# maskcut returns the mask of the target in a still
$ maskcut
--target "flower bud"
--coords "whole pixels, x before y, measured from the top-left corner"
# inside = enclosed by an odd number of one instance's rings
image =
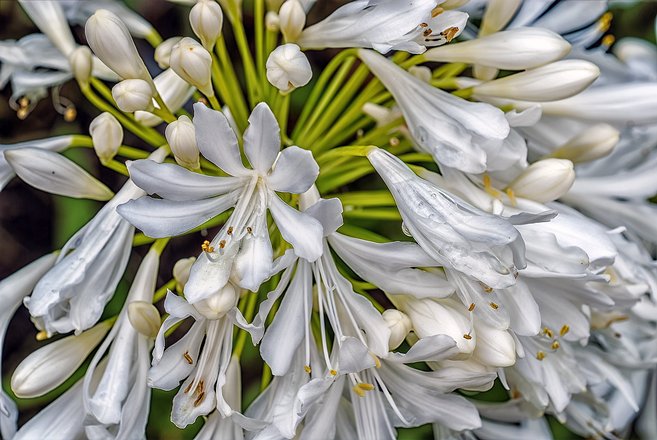
[[[19,398],[31,398],[43,395],[56,388],[75,372],[85,359],[95,348],[111,327],[110,323],[102,322],[77,336],[72,335],[51,343],[35,351],[22,361],[13,373],[11,380],[11,388]]]
[[[563,60],[484,83],[473,87],[473,95],[479,97],[483,96],[530,101],[551,101],[568,98],[580,92],[589,86],[600,75],[600,70],[595,64],[581,60]]]
[[[123,141],[123,128],[117,119],[111,113],[105,112],[95,118],[91,123],[89,127],[89,131],[92,138],[94,149],[101,162],[104,163],[112,159],[117,153],[120,146]]]
[[[280,28],[286,42],[295,42],[301,34],[306,23],[306,14],[302,6],[298,0],[286,0],[284,4],[281,7],[279,13],[279,18]]]
[[[155,49],[154,58],[160,68],[165,69],[169,68],[170,64],[170,60],[171,52],[173,48],[183,37],[172,37],[159,44]]]
[[[88,84],[92,74],[93,68],[93,57],[90,49],[86,46],[79,46],[69,55],[69,62],[71,66],[71,70],[76,80],[81,84]]]
[[[113,13],[104,9],[99,9],[86,21],[85,32],[89,45],[98,58],[123,79],[141,79],[152,85],[152,78],[136,48],[133,40],[127,28],[121,19]]]
[[[431,83],[432,77],[432,70],[425,66],[412,66],[408,71],[414,76],[422,81],[427,83]]]
[[[479,30],[479,37],[481,37],[492,34],[499,31],[504,28],[513,17],[521,3],[521,0],[490,0],[487,5]]]
[[[223,13],[220,5],[213,0],[199,0],[192,8],[190,12],[189,19],[192,29],[199,38],[204,48],[209,51],[213,50],[215,43],[220,36],[222,31],[223,21]]]
[[[518,28],[495,33],[488,36],[454,44],[445,45],[431,49],[424,53],[423,57],[430,61],[471,63],[494,68],[512,70],[522,70],[537,67],[560,59],[570,51],[570,44],[559,35],[546,29],[538,28]]]
[[[279,16],[276,12],[270,11],[266,13],[265,18],[265,25],[267,30],[271,32],[278,32],[280,29],[280,20]]]
[[[171,112],[176,112],[182,108],[184,104],[188,102],[195,90],[196,89],[179,76],[171,69],[169,68],[158,75],[154,80],[155,85],[161,98]],[[153,127],[161,123],[162,119],[150,112],[144,111],[136,111],[134,115],[135,119],[141,124],[149,127]],[[153,102],[154,107],[159,108],[158,102]]]
[[[128,319],[133,328],[141,334],[150,338],[155,338],[158,334],[161,323],[161,319],[160,314],[156,307],[151,303],[146,301],[131,301],[128,306]]]
[[[200,153],[196,143],[195,127],[190,118],[185,115],[181,115],[178,120],[171,123],[166,127],[165,134],[168,143],[172,151],[177,162],[182,166],[191,170],[198,170],[200,167],[199,159]]]
[[[173,268],[173,277],[176,281],[176,287],[177,291],[182,292],[189,278],[192,265],[193,265],[196,260],[196,257],[188,257],[190,258],[181,259],[176,262]]]
[[[276,48],[269,56],[265,66],[267,70],[266,75],[270,83],[276,87],[283,93],[287,93],[296,88],[306,86],[312,77],[312,70],[309,62],[305,55],[296,44],[286,44]]]
[[[589,162],[606,156],[611,152],[618,142],[620,137],[619,131],[611,125],[603,123],[599,123],[592,126],[571,139],[565,144],[552,152],[549,156],[553,158],[563,159],[567,159],[575,163]]]
[[[411,321],[407,315],[400,311],[395,309],[388,309],[383,312],[382,317],[386,322],[391,331],[389,342],[389,349],[393,350],[400,346],[412,328],[412,324]]]
[[[499,329],[489,326],[478,320],[475,320],[475,331],[477,335],[477,342],[473,354],[473,360],[478,361],[487,366],[495,368],[508,367],[514,365],[516,360],[515,343],[513,338],[508,331]]]
[[[476,336],[472,330],[471,324],[463,306],[455,301],[450,299],[435,300],[431,299],[419,299],[408,297],[401,301],[399,308],[407,314],[411,321],[415,334],[420,338],[443,334],[450,336],[454,339],[460,352],[464,354],[470,354],[474,350],[476,342]]]
[[[208,298],[205,299],[193,304],[198,311],[200,313],[207,318],[214,320],[219,319],[222,317],[236,305],[239,295],[235,288],[231,283],[227,283],[222,289]]]
[[[201,92],[207,96],[212,96],[214,93],[211,81],[211,70],[212,58],[209,52],[195,40],[188,37],[184,37],[173,47],[170,58],[170,65],[174,72],[190,84],[198,88]]]
[[[561,159],[543,159],[534,163],[524,170],[509,186],[517,196],[533,200],[542,203],[546,203],[557,199],[567,193],[575,179],[575,173],[572,161]]]
[[[119,109],[125,112],[134,112],[140,110],[147,110],[152,107],[153,91],[151,87],[146,81],[139,79],[128,79],[117,83],[112,89],[112,95]]]

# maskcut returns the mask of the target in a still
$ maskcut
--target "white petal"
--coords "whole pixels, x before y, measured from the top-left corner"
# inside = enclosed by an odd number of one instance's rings
[[[220,168],[227,173],[233,176],[242,176],[248,174],[248,172],[242,163],[236,136],[229,123],[226,117],[223,113],[210,109],[202,103],[196,103],[194,106],[194,116],[193,121],[196,131],[196,141],[201,154]]]
[[[323,249],[322,245],[323,235],[322,225],[317,220],[306,214],[298,211],[284,202],[275,194],[271,193],[269,199],[269,208],[279,230],[284,239],[292,245],[296,255],[309,261],[315,261],[322,255]]]
[[[280,136],[280,129],[277,121],[269,106],[265,103],[261,101],[254,109],[249,118],[249,125],[245,131],[243,136],[245,153],[254,170],[258,171],[259,174],[264,175],[270,170],[280,150],[281,145]]]
[[[79,166],[65,157],[57,153],[39,148],[21,148],[3,152],[5,158],[19,177],[27,183],[34,187],[50,193],[77,198],[85,198],[104,201],[113,198],[113,192],[102,183],[92,176]]]
[[[191,172],[180,166],[172,164],[162,164],[149,160],[140,160],[132,162],[126,162],[133,182],[149,194],[157,194],[166,199],[177,201],[198,200],[226,193],[238,188],[243,182],[241,178],[227,177],[214,177]]]
[[[370,355],[368,348],[359,339],[352,337],[343,337],[339,344],[338,361],[338,368],[341,373],[357,373],[366,369],[375,367],[376,363],[373,356]]]
[[[233,206],[238,196],[237,191],[228,194],[208,199],[193,201],[173,201],[143,197],[119,206],[116,211],[132,224],[149,236],[155,238],[175,236],[190,230],[200,225]]]
[[[257,223],[252,225],[252,233],[245,236],[241,242],[240,249],[233,263],[233,272],[239,281],[240,287],[256,292],[259,288],[262,282],[269,278],[273,262],[273,251],[267,226],[266,216],[264,212],[263,215],[258,216]]]
[[[279,155],[272,173],[267,178],[267,183],[269,187],[275,191],[301,194],[310,188],[314,183],[319,173],[319,167],[310,151],[299,148],[294,145],[283,150]]]
[[[318,220],[321,224],[324,232],[324,236],[328,236],[334,233],[343,223],[343,219],[342,215],[343,209],[342,205],[339,199],[335,198],[329,199],[321,199],[303,211],[307,214]]]
[[[446,335],[435,335],[421,339],[413,345],[407,353],[389,353],[387,360],[394,362],[408,363],[432,361],[440,361],[448,358],[458,353],[459,351],[454,340],[450,337]]]

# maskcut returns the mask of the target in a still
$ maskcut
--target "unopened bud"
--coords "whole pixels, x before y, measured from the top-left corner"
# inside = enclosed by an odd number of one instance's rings
[[[129,321],[133,328],[141,334],[150,338],[155,338],[158,334],[161,322],[160,314],[156,307],[152,303],[144,301],[134,301],[129,303],[128,308],[128,315]]]
[[[270,55],[266,63],[266,74],[268,81],[282,92],[287,93],[296,88],[304,86],[312,79],[312,70],[309,62],[305,55],[296,44],[286,44],[276,48]]]
[[[148,110],[152,108],[153,92],[151,87],[146,81],[139,79],[129,79],[117,83],[112,89],[112,95],[119,109],[125,112],[134,112],[140,110]]]
[[[182,166],[191,170],[198,170],[200,167],[199,159],[200,153],[196,143],[195,130],[194,124],[188,116],[183,115],[177,120],[167,125],[165,132],[165,136],[177,162]]]
[[[432,73],[431,69],[425,66],[412,66],[408,71],[414,76],[419,79],[426,83],[430,83],[432,79]]]
[[[88,19],[84,29],[89,45],[98,58],[123,79],[141,79],[152,85],[152,78],[143,61],[125,24],[116,14],[104,9],[99,9]]]
[[[458,43],[445,45],[431,49],[423,54],[424,58],[431,61],[472,63],[500,69],[521,70],[537,67],[560,59],[568,53],[571,47],[569,43],[556,33],[543,28],[517,28],[512,30],[497,32],[488,36]]]
[[[301,34],[306,23],[306,14],[301,3],[297,0],[286,0],[284,4],[280,7],[279,16],[280,28],[286,42],[293,42],[297,40]]]
[[[156,47],[154,54],[154,58],[160,68],[167,69],[170,65],[170,60],[171,52],[173,48],[183,37],[173,37],[164,41]]]
[[[550,157],[561,159],[567,159],[575,163],[589,162],[606,156],[611,152],[618,142],[620,137],[619,131],[611,125],[603,123],[599,123],[592,126],[568,141],[568,142],[550,154]]]
[[[389,349],[393,350],[400,346],[412,328],[412,323],[409,317],[404,313],[395,309],[388,309],[383,312],[382,316],[391,331],[389,342]]]
[[[239,295],[235,288],[231,283],[227,283],[221,290],[209,297],[194,304],[195,308],[204,316],[209,319],[216,320],[222,317],[236,305]]]
[[[589,86],[600,75],[600,70],[595,64],[582,60],[561,60],[553,63],[477,85],[473,89],[473,95],[478,96],[496,97],[529,101],[551,101],[568,98],[580,92]]]
[[[265,18],[265,25],[267,30],[271,32],[278,32],[280,29],[280,20],[279,16],[276,12],[270,11],[266,13]]]
[[[196,257],[188,257],[190,258],[181,259],[176,262],[173,268],[173,276],[176,282],[176,287],[177,291],[182,292],[189,278],[192,265],[193,265],[196,260]]]
[[[192,29],[199,38],[202,44],[208,51],[212,51],[217,40],[221,35],[223,23],[223,13],[220,5],[213,0],[199,0],[192,8],[190,12],[189,19]]]
[[[92,74],[93,68],[93,57],[90,49],[86,46],[79,46],[69,55],[69,61],[71,68],[71,70],[76,80],[81,84],[88,84]]]
[[[477,342],[472,359],[478,361],[487,366],[495,368],[508,367],[514,365],[516,360],[516,349],[514,340],[508,331],[495,328],[475,319],[475,331],[477,335]]]
[[[117,119],[111,113],[105,112],[95,118],[91,123],[89,127],[89,131],[92,138],[94,149],[101,162],[105,163],[112,159],[117,153],[120,146],[123,141],[123,128]]]
[[[184,37],[173,47],[170,58],[170,65],[174,72],[190,84],[198,88],[201,92],[207,96],[212,96],[214,93],[211,78],[211,72],[212,58],[209,52],[195,40],[188,37]]]
[[[11,378],[11,388],[19,398],[31,398],[43,395],[56,388],[75,372],[85,359],[94,349],[112,326],[108,322],[103,322],[76,336],[72,335],[51,343],[33,352],[19,364]]]
[[[575,173],[572,161],[561,159],[552,159],[550,158],[537,161],[524,170],[509,186],[513,191],[516,196],[533,200],[542,203],[546,203],[557,199],[567,193],[571,187],[575,179]]]

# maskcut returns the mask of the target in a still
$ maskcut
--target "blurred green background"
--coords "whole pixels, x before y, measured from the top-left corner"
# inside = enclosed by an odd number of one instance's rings
[[[0,279],[53,249],[61,247],[71,235],[89,220],[100,207],[99,203],[49,195],[31,188],[15,179],[0,194]],[[8,87],[0,93],[0,143],[10,143],[60,134],[86,133],[89,123],[97,114],[97,110],[84,102],[76,84],[70,82],[61,88],[60,95],[73,101],[77,108],[77,118],[71,122],[65,122],[63,116],[55,112],[50,98],[43,99],[26,120],[19,120],[14,112],[7,104],[10,94]],[[192,35],[186,13],[188,8],[161,0],[126,0],[127,4],[151,22],[164,38],[180,35]],[[613,7],[614,19],[610,31],[617,39],[627,36],[639,37],[655,42],[654,19],[657,14],[657,2],[648,1]],[[8,380],[17,364],[34,349],[44,344],[36,341],[36,333],[25,310],[21,309],[11,322],[3,354],[3,387],[9,391]],[[151,416],[148,431],[148,439],[190,439],[200,429],[200,422],[185,430],[179,430],[168,421],[173,393],[155,390],[153,394]],[[0,39],[15,39],[37,31],[14,0],[0,0]],[[165,251],[162,262],[160,285],[170,279],[171,269],[178,258],[196,255],[198,244],[202,239],[200,235],[174,240]],[[259,393],[261,368],[256,350],[248,343],[242,361],[245,404],[249,402]],[[80,163],[116,191],[124,179],[98,166],[92,151],[79,149],[66,154],[72,159]],[[83,374],[81,370],[62,386],[43,398],[18,400],[22,423],[62,392]],[[319,0],[308,21],[313,22],[326,15],[344,1]],[[411,440],[432,438],[430,426],[409,430],[400,430],[400,439]],[[108,314],[117,313],[128,290],[125,280],[108,308]],[[564,439],[579,438],[554,422],[555,438]],[[505,391],[499,385],[483,398],[495,400],[504,399]],[[311,53],[315,65],[325,64],[331,52]],[[131,261],[125,278],[129,280],[134,274],[140,258],[136,255]],[[137,42],[146,59],[152,61],[152,48],[143,42]],[[84,30],[77,26],[73,31],[80,41],[84,41]],[[140,145],[137,139],[126,134],[125,144]],[[303,93],[297,93],[294,105],[298,107],[304,102]],[[136,248],[137,255],[143,255],[147,249]],[[250,9],[249,1],[245,1],[246,11]],[[151,62],[151,67],[156,71],[157,67]]]

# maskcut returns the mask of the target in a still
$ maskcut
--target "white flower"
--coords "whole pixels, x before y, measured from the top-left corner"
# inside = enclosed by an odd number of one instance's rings
[[[88,84],[93,72],[93,56],[90,49],[86,46],[79,46],[70,54],[69,59],[73,75],[78,82],[82,84]]]
[[[488,104],[470,102],[431,86],[400,68],[390,61],[372,51],[360,50],[358,54],[392,94],[403,113],[411,135],[419,148],[433,155],[438,163],[470,173],[480,173],[486,170],[489,153],[498,152],[505,139],[511,140],[509,124],[500,110]]]
[[[155,86],[160,96],[170,111],[176,112],[182,108],[184,104],[188,102],[195,90],[195,88],[175,73],[172,69],[168,68],[160,74],[154,80]],[[143,125],[150,127],[154,127],[162,122],[160,118],[149,112],[143,111],[136,111],[134,115],[136,120]],[[160,105],[153,101],[153,106],[158,109]]]
[[[356,47],[371,48],[385,54],[391,50],[402,50],[414,53],[422,53],[428,47],[446,43],[458,36],[465,26],[468,16],[464,13],[456,11],[446,11],[434,16],[432,12],[439,2],[435,0],[357,0],[344,5],[328,17],[316,24],[305,29],[296,42],[302,49],[319,49],[329,47]]]
[[[394,197],[404,222],[405,227],[427,254],[442,264],[455,269],[493,288],[503,288],[513,285],[517,276],[517,270],[525,267],[524,256],[525,247],[521,236],[508,220],[479,210],[436,186],[418,177],[400,160],[386,151],[379,149],[373,149],[368,154],[368,158],[374,167],[384,180]]]
[[[179,76],[187,82],[197,88],[207,96],[213,96],[214,93],[211,78],[211,70],[212,58],[209,52],[195,40],[188,37],[184,37],[176,44],[172,48],[169,61],[171,69]]]
[[[557,34],[546,29],[536,28],[519,28],[506,31],[497,32],[487,36],[455,44],[447,45],[427,51],[422,57],[430,61],[470,63],[488,67],[511,70],[522,70],[537,67],[563,58],[570,50],[570,44]]]
[[[50,193],[77,198],[85,198],[104,201],[111,199],[114,195],[112,191],[78,165],[58,153],[40,148],[33,148],[28,147],[5,151],[4,157],[19,177],[28,184],[34,187]]]
[[[39,328],[45,330],[48,334],[68,332],[74,330],[78,333],[93,326],[101,316],[104,306],[111,298],[127,264],[131,251],[134,228],[115,211],[117,206],[144,193],[129,180],[119,192],[97,213],[95,217],[74,235],[63,248],[57,263],[37,284],[31,296],[25,299],[25,304]],[[166,153],[162,148],[151,154],[151,159],[160,161],[164,159]]]
[[[293,44],[286,44],[276,48],[269,56],[266,63],[266,73],[268,81],[282,92],[285,93],[292,91],[293,89],[305,86],[312,79],[312,70],[309,61],[297,45]]]
[[[539,67],[480,84],[473,87],[473,96],[478,98],[487,96],[532,101],[551,101],[568,98],[580,92],[589,86],[600,74],[599,68],[591,62],[580,60],[563,60]]]
[[[121,111],[128,112],[134,112],[140,110],[147,110],[152,106],[153,96],[153,90],[147,82],[140,79],[127,79],[116,84],[112,89],[112,97]]]
[[[191,9],[189,16],[189,20],[193,31],[199,38],[204,46],[208,51],[212,51],[216,41],[221,35],[223,23],[223,13],[220,5],[213,0],[199,0]]]
[[[99,9],[86,21],[85,32],[88,43],[93,51],[105,64],[123,79],[142,79],[148,83],[154,88],[153,81],[150,74],[137,50],[128,30],[122,20],[114,13],[104,9]]]
[[[286,42],[290,43],[296,41],[301,34],[306,23],[306,14],[299,0],[286,0],[281,6],[278,15],[280,29]]]
[[[93,141],[94,149],[101,162],[106,162],[114,158],[123,141],[123,127],[116,118],[111,113],[103,112],[92,121],[89,127],[89,131]]]
[[[37,148],[59,152],[66,150],[70,146],[73,141],[73,136],[67,135],[22,142],[14,144],[0,144],[0,192],[4,187],[15,175],[14,169],[9,164],[5,158],[5,153],[8,151],[24,148]]]
[[[268,209],[284,239],[292,244],[296,254],[314,262],[321,254],[322,226],[314,219],[294,209],[280,199],[275,192],[303,193],[314,183],[318,173],[318,167],[310,152],[297,147],[289,147],[280,152],[280,139],[278,123],[266,104],[260,103],[254,110],[249,119],[250,125],[244,135],[244,151],[253,168],[249,170],[242,165],[237,139],[225,116],[200,104],[195,104],[194,122],[197,144],[202,154],[230,176],[226,177],[205,176],[190,172],[178,166],[143,160],[128,164],[132,177],[147,193],[160,195],[161,199],[145,197],[118,208],[121,214],[150,237],[166,237],[176,235],[191,229],[232,207],[236,208],[223,228],[205,248],[193,267],[185,289],[186,298],[193,303],[208,297],[222,288],[227,282],[232,272],[234,279],[240,286],[254,291],[270,274],[273,253],[266,222]]]
[[[11,382],[12,389],[17,396],[23,398],[29,398],[41,396],[51,391],[61,384],[77,370],[87,357],[96,347],[111,328],[111,324],[103,322],[76,336],[72,335],[48,344],[33,352],[21,362],[12,375]]]
[[[88,415],[85,425],[86,432],[89,438],[121,438],[125,435],[144,435],[149,411],[150,389],[147,385],[147,375],[150,364],[149,350],[159,327],[159,319],[154,333],[150,336],[139,333],[133,326],[129,317],[130,305],[136,302],[151,302],[155,288],[159,263],[159,253],[152,248],[144,258],[135,276],[123,308],[109,335],[96,352],[86,372],[83,388],[83,398],[85,409]],[[106,365],[102,368],[98,365],[108,351]]]
[[[2,352],[2,348],[4,344],[4,337],[14,312],[18,309],[24,297],[30,293],[40,278],[50,269],[57,259],[57,254],[54,253],[43,256],[6,278],[0,281],[0,300],[4,305],[0,314],[0,355]],[[15,403],[9,397],[1,388],[0,390],[0,435],[4,438],[12,438],[16,430],[16,424],[18,415]],[[1,370],[1,360],[0,362],[0,372]]]
[[[200,153],[196,141],[195,128],[190,118],[186,115],[182,115],[175,121],[167,125],[165,132],[166,138],[177,162],[182,166],[191,170],[196,170],[200,168]]]

